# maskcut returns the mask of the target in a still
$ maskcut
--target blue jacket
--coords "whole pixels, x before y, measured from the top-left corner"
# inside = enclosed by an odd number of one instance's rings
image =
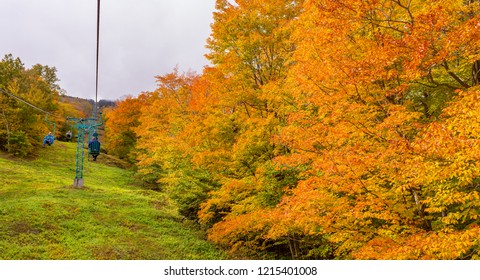
[[[99,141],[95,139],[96,140],[92,140],[88,142],[88,147],[90,151],[90,153],[99,153],[100,151],[100,146],[101,146]]]
[[[55,143],[54,142],[54,138],[55,139],[53,135],[46,135],[44,138],[44,139],[43,143],[46,144],[47,142],[51,144]]]

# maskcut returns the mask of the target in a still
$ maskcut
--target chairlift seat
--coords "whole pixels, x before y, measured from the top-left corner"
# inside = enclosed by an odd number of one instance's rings
[[[97,142],[93,142],[89,143],[88,148],[89,146],[89,154],[92,155],[99,155],[100,153],[100,142],[96,141]]]

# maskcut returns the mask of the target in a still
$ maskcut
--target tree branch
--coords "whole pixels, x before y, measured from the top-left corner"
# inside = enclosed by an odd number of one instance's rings
[[[466,89],[470,87],[470,85],[469,85],[454,73],[451,71],[450,70],[447,61],[444,60],[442,64],[442,65],[450,76],[455,80],[463,87]]]

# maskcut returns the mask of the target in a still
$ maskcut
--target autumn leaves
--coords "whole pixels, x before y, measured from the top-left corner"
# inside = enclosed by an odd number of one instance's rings
[[[156,91],[127,99],[106,116],[111,150],[136,162],[140,173],[155,181],[176,200],[183,214],[209,228],[209,238],[241,256],[264,258],[354,258],[407,259],[428,258],[439,259],[476,258],[478,246],[479,182],[479,101],[477,88],[472,86],[471,69],[479,54],[478,3],[453,0],[429,1],[337,1],[321,0],[299,1],[268,0],[264,1],[236,1],[236,5],[218,0],[207,56],[213,64],[199,75],[174,73],[158,77],[159,87]]]

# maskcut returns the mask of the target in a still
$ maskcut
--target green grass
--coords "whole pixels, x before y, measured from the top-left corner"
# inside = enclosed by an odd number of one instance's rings
[[[84,172],[85,188],[73,188],[75,173],[75,144],[56,141],[54,146],[41,149],[38,159],[31,160],[18,160],[0,153],[0,259],[6,260],[37,259],[57,260],[66,259],[87,260],[108,259],[142,259],[169,260],[226,259],[225,254],[203,239],[201,233],[183,223],[174,206],[163,193],[144,189],[133,184],[131,171],[117,167],[121,162],[107,155],[100,155],[97,162],[85,160]]]

